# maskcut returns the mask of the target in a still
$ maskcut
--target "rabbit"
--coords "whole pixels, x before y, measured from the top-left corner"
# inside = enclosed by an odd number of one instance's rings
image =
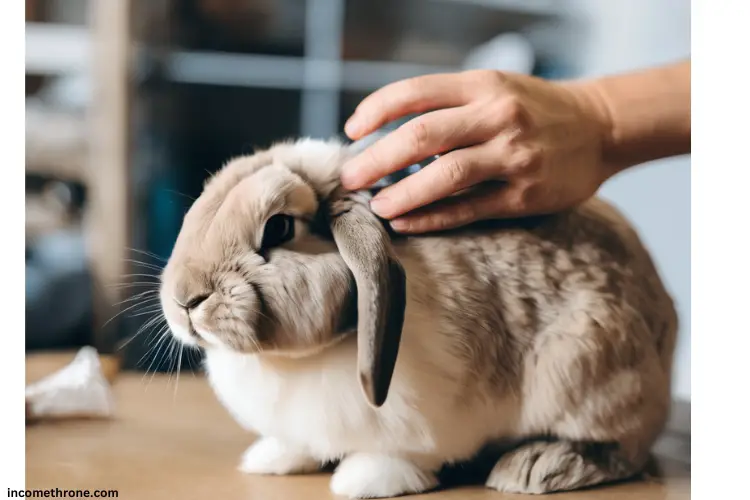
[[[639,475],[668,416],[672,361],[678,322],[675,307],[645,247],[627,220],[613,207],[596,197],[560,214],[476,224],[457,230],[408,237],[396,235],[369,208],[369,191],[347,192],[338,181],[342,165],[352,154],[346,143],[305,138],[277,143],[252,155],[232,159],[207,182],[201,195],[190,208],[161,277],[160,301],[172,334],[185,345],[205,350],[206,377],[220,402],[240,425],[259,437],[241,457],[239,469],[248,474],[279,475],[311,473],[330,463],[337,465],[329,483],[333,494],[351,498],[382,498],[429,491],[438,487],[441,467],[470,460],[485,446],[514,439],[520,444],[500,456],[486,479],[486,486],[504,492],[540,494],[577,489]]]

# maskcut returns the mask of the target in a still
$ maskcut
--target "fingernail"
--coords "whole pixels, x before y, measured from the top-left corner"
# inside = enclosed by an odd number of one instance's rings
[[[403,232],[408,230],[410,225],[408,220],[402,219],[395,219],[391,221],[390,220],[390,224],[392,228],[392,229],[398,232]]]
[[[391,207],[391,201],[386,197],[376,196],[370,203],[370,207],[373,212],[382,217],[387,216],[387,212]]]

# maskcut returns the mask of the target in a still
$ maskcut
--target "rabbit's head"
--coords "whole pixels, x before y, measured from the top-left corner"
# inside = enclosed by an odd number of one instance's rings
[[[162,276],[160,295],[163,311],[173,334],[186,344],[228,349],[247,354],[301,356],[309,355],[357,331],[359,379],[370,403],[380,407],[386,399],[398,351],[405,308],[405,275],[392,253],[389,238],[381,222],[370,212],[367,193],[345,191],[339,184],[340,168],[349,153],[343,144],[308,140],[278,144],[265,151],[231,161],[206,184],[203,192],[186,214],[180,234]]]

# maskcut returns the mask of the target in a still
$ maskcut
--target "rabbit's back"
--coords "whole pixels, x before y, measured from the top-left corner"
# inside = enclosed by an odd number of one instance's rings
[[[437,331],[453,340],[452,347],[467,367],[462,383],[467,398],[495,399],[515,393],[521,401],[522,427],[535,432],[549,432],[571,406],[586,404],[586,398],[611,391],[610,397],[634,405],[648,389],[658,401],[648,401],[659,421],[667,401],[677,321],[674,306],[640,238],[620,212],[596,198],[577,208],[561,214],[522,221],[494,222],[444,235],[412,238],[396,243],[396,249],[407,270],[411,307],[430,310]]]

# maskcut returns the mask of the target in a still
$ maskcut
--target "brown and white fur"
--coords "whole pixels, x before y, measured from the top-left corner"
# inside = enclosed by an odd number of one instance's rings
[[[500,456],[485,484],[500,491],[538,494],[573,489],[626,478],[641,471],[667,416],[677,320],[673,304],[637,234],[617,211],[596,198],[560,215],[485,224],[441,234],[391,238],[369,210],[366,193],[346,193],[338,183],[340,168],[349,153],[341,144],[306,139],[277,145],[254,155],[232,160],[213,178],[185,217],[183,227],[162,277],[161,303],[173,334],[186,344],[205,347],[208,378],[220,400],[242,426],[262,436],[243,455],[240,469],[251,474],[292,474],[316,471],[323,463],[340,460],[330,483],[333,493],[350,497],[388,497],[433,489],[440,466],[469,459],[485,445],[507,439],[525,439],[524,444]],[[296,237],[281,247],[260,251],[265,221],[278,212],[296,217]]]

